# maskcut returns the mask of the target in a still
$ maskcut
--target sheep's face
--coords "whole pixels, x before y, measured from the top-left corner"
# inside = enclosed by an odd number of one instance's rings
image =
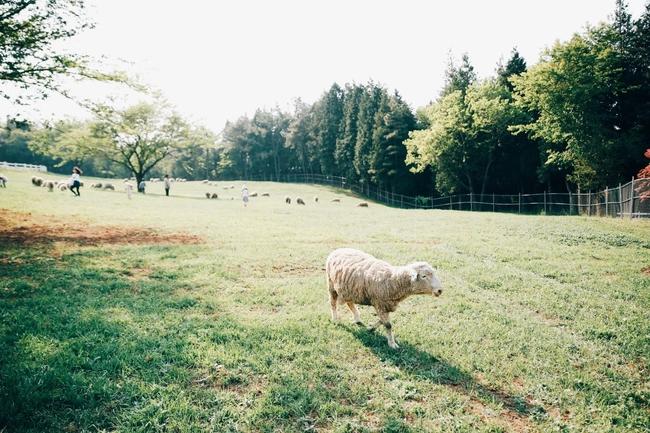
[[[433,268],[427,262],[418,262],[410,264],[411,270],[411,279],[412,285],[416,292],[420,294],[431,294],[436,297],[442,295],[442,285],[440,281],[437,277]]]

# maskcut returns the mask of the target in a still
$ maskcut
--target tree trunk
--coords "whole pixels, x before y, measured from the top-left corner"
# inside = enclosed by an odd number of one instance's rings
[[[493,160],[493,159],[491,155],[486,165],[483,178],[480,198],[481,196],[481,202],[483,202],[483,198],[488,177],[489,170]]]

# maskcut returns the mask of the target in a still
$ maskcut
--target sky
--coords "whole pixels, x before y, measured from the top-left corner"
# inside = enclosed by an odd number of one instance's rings
[[[106,65],[124,70],[161,92],[180,114],[219,133],[227,120],[235,120],[242,115],[252,115],[257,108],[279,107],[289,110],[296,96],[311,104],[336,81],[340,84],[373,80],[399,92],[414,109],[435,99],[444,83],[444,73],[450,55],[457,60],[466,52],[480,78],[493,75],[499,59],[506,60],[515,46],[530,66],[538,61],[543,49],[609,17],[614,11],[615,0],[551,0],[539,1],[517,0],[392,1],[378,0],[240,0],[234,1],[88,0],[89,15],[97,27],[65,43],[65,49],[105,59]],[[5,102],[0,105],[0,114],[20,113],[28,118],[88,117],[85,111],[60,97],[52,97],[25,107],[14,107]],[[79,97],[102,97],[115,90],[95,84],[71,84],[72,93]],[[645,0],[629,0],[629,10],[637,18],[644,8]]]

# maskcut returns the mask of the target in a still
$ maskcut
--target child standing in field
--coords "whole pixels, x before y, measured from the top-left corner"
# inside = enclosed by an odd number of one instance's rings
[[[75,166],[72,171],[72,175],[69,183],[71,192],[76,196],[80,196],[80,193],[79,188],[81,184],[80,176],[82,172],[79,168]]]
[[[244,207],[246,207],[249,200],[249,193],[246,185],[244,184],[241,191],[243,203],[244,203]]]
[[[164,179],[164,187],[166,196],[169,196],[170,187],[171,185],[171,181],[168,174],[165,174]]]

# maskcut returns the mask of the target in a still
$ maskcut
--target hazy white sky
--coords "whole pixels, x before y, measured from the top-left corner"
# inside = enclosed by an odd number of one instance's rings
[[[139,76],[142,81],[159,89],[181,114],[218,132],[227,120],[234,120],[242,114],[252,114],[257,107],[271,107],[278,104],[285,109],[295,96],[312,103],[334,82],[365,82],[372,79],[400,92],[413,108],[424,105],[435,98],[442,86],[449,51],[457,58],[466,51],[480,77],[491,75],[499,58],[506,58],[515,45],[530,65],[536,63],[542,50],[557,40],[565,40],[589,23],[595,24],[606,19],[614,10],[614,0],[553,0],[537,1],[515,0],[394,1],[348,0],[310,1],[288,0],[186,1],[134,0],[88,0],[91,6],[89,14],[98,25],[65,46],[93,56],[128,60],[128,71]],[[44,117],[81,116],[82,112],[70,103],[55,97],[34,105],[39,113],[0,104],[0,112],[20,111],[26,115]],[[636,18],[644,9],[645,0],[630,0],[630,10]],[[83,96],[94,92],[85,86],[76,88],[77,95]]]

